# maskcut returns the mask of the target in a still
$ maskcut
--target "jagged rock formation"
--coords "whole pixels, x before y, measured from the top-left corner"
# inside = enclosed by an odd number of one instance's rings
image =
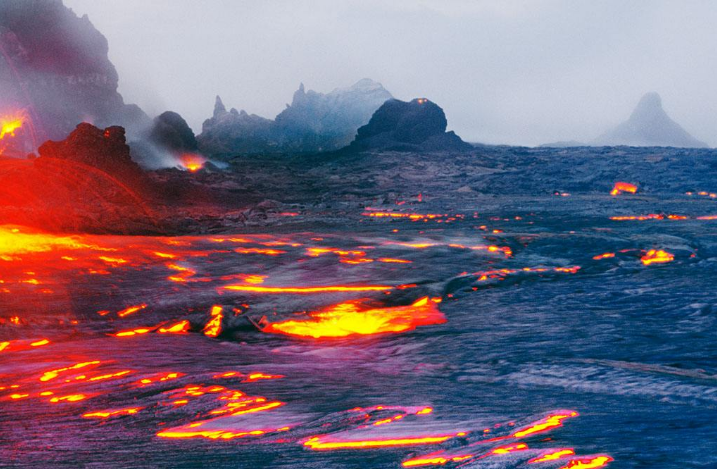
[[[182,116],[175,112],[170,111],[166,111],[154,119],[153,125],[150,131],[149,136],[150,141],[156,145],[164,149],[173,153],[179,154],[187,152],[196,152],[198,149],[197,141],[192,130]]]
[[[374,113],[369,122],[358,130],[355,140],[347,147],[347,151],[465,151],[473,149],[472,145],[465,142],[452,131],[446,133],[447,121],[444,111],[436,104],[424,98],[419,98],[408,102],[393,99],[386,102]]]
[[[217,95],[213,115],[203,123],[202,132],[197,138],[201,152],[209,154],[251,153],[269,151],[277,148],[272,138],[273,121],[253,114],[250,115],[244,111],[240,112],[233,108],[228,112],[221,99]]]
[[[76,166],[75,170],[79,173],[86,173],[88,167],[102,172],[111,178],[120,181],[125,184],[137,185],[143,177],[143,170],[130,158],[130,149],[126,142],[124,127],[116,126],[109,127],[103,130],[87,123],[81,123],[76,128],[67,138],[61,141],[48,141],[41,145],[38,150],[40,156],[35,161],[36,165],[42,165],[49,159],[66,161]]]
[[[118,74],[108,58],[108,44],[106,39],[92,24],[86,15],[79,18],[59,0],[3,0],[0,4],[0,113],[13,109],[26,109],[32,119],[38,141],[64,138],[79,122],[88,121],[100,126],[123,125],[133,132],[149,124],[149,118],[136,105],[126,105],[117,90]]]
[[[707,144],[694,138],[668,116],[662,107],[662,102],[659,94],[653,92],[644,95],[627,121],[608,131],[593,141],[591,145],[604,146],[615,146],[619,145],[634,146],[652,146],[698,148],[706,148]]]
[[[216,101],[213,117],[204,122],[202,132],[198,137],[200,148],[203,152],[212,154],[225,153],[282,152],[314,152],[336,150],[350,143],[359,127],[367,122],[374,111],[393,96],[381,85],[369,79],[363,79],[350,87],[336,89],[327,94],[305,90],[303,83],[294,94],[292,102],[273,121],[232,108],[228,113],[219,96]]]

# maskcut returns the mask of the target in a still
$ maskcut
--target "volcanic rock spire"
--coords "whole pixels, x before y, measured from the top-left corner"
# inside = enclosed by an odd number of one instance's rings
[[[593,145],[615,146],[619,145],[636,146],[656,146],[671,147],[704,148],[708,145],[696,139],[669,117],[662,107],[662,101],[658,93],[652,92],[644,95],[631,115],[629,119],[616,127],[603,134],[592,142]]]

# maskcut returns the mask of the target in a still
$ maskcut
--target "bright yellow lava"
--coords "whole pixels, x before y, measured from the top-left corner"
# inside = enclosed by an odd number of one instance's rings
[[[81,242],[79,237],[66,236],[62,236],[40,233],[25,233],[19,228],[5,225],[0,227],[0,256],[4,256],[31,253],[47,252],[58,249],[84,249],[103,250],[99,247]]]

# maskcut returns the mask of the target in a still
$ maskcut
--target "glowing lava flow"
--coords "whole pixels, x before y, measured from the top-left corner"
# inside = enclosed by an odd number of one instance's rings
[[[204,335],[208,337],[217,337],[221,333],[221,329],[223,317],[223,310],[222,306],[216,305],[212,307],[210,314],[211,318],[206,324],[203,330]]]
[[[610,195],[615,196],[622,193],[628,193],[635,194],[637,191],[637,186],[633,184],[624,182],[616,182],[610,194]]]
[[[100,361],[89,361],[80,363],[70,366],[44,372],[42,376],[38,379],[43,382],[45,382],[57,378],[59,374],[67,371],[79,369],[100,364]]]
[[[130,415],[138,413],[143,407],[136,407],[134,408],[129,408],[114,410],[101,411],[89,412],[82,415],[83,418],[98,418],[105,419],[111,417],[126,415]]]
[[[17,114],[0,117],[0,140],[4,139],[7,135],[14,137],[16,131],[20,129],[23,125],[26,118],[22,113],[15,113]]]
[[[145,304],[140,304],[142,305],[137,305],[128,307],[122,310],[117,313],[118,317],[124,317],[146,308],[148,306]]]
[[[81,242],[79,237],[59,236],[50,234],[36,233],[28,234],[22,232],[20,228],[4,226],[0,226],[0,256],[5,255],[11,255],[46,252],[58,249],[85,249],[100,250],[104,251],[109,250]]]
[[[180,334],[189,332],[191,325],[188,320],[183,320],[179,322],[169,326],[163,327],[158,328],[157,333],[169,333]]]
[[[558,469],[594,469],[603,467],[613,461],[613,458],[606,456],[598,456],[576,459],[570,460],[567,465],[562,466]]]
[[[344,337],[356,335],[370,335],[388,333],[398,333],[413,330],[419,326],[439,324],[445,323],[446,319],[438,309],[435,303],[426,296],[407,306],[373,308],[364,306],[362,301],[358,300],[336,304],[321,310],[309,313],[309,320],[288,320],[270,324],[264,328],[263,332],[274,333],[300,337],[310,337],[315,339]]]
[[[562,421],[568,418],[577,417],[579,413],[572,411],[564,413],[550,415],[539,421],[531,425],[516,432],[511,435],[516,438],[520,438],[551,429],[562,426]]]
[[[513,443],[497,447],[481,454],[473,448],[486,444],[516,438],[531,437],[563,425],[563,420],[579,416],[576,411],[559,411],[520,429],[510,434],[473,442],[460,452],[443,450],[415,457],[402,462],[404,467],[411,467],[435,465],[444,465],[450,462],[464,461],[476,458],[480,459],[496,455],[508,454],[513,452],[527,450],[528,446],[524,442]],[[566,450],[555,450],[550,453],[544,454],[530,461],[535,462],[543,462],[574,454],[572,453],[560,452]]]
[[[319,437],[314,437],[304,442],[304,446],[308,447],[314,450],[324,450],[347,449],[384,447],[409,446],[435,444],[442,443],[458,435],[456,434],[449,434],[447,435],[442,435],[422,437],[414,437],[390,439],[351,441],[324,441]]]
[[[317,293],[340,292],[355,292],[378,291],[386,291],[394,289],[396,287],[381,285],[373,285],[353,286],[347,285],[327,286],[305,287],[276,287],[260,286],[238,285],[229,285],[222,288],[234,291],[254,292],[259,293],[285,293],[304,294]]]
[[[207,160],[200,155],[196,154],[187,153],[180,156],[179,161],[180,165],[186,169],[191,172],[195,172],[203,168]]]
[[[674,260],[674,255],[670,253],[663,250],[657,250],[653,249],[648,251],[645,255],[641,257],[641,260],[644,265],[649,265],[655,263],[668,263]]]
[[[574,450],[570,448],[554,450],[531,459],[527,462],[530,464],[553,461],[570,456],[574,456],[575,454]]]
[[[609,258],[613,258],[615,257],[615,253],[609,252],[607,253],[605,253],[594,256],[593,257],[594,260],[599,260]]]

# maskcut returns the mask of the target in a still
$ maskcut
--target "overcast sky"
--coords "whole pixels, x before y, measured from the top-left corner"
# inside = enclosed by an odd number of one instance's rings
[[[120,74],[120,91],[128,102],[138,104],[153,116],[167,109],[181,113],[198,133],[203,120],[211,115],[215,95],[220,94],[226,105],[271,118],[284,108],[301,81],[310,89],[322,92],[349,85],[366,76],[380,82],[397,98],[407,100],[423,95],[445,108],[450,128],[469,141],[531,145],[560,140],[589,140],[628,117],[641,95],[650,90],[661,94],[666,112],[697,138],[717,147],[717,1],[537,0],[524,1],[436,0],[346,0],[279,1],[265,0],[64,0],[79,15],[86,14],[109,41],[110,57]]]

